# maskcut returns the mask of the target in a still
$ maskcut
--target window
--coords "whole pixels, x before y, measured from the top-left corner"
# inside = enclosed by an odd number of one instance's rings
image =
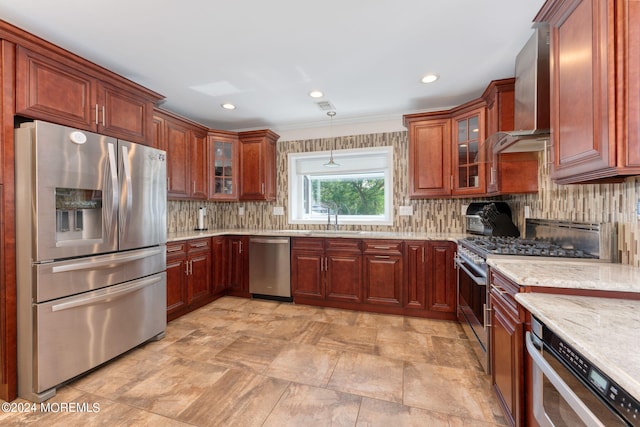
[[[329,160],[329,152],[293,153],[288,154],[289,168],[289,224],[323,224],[327,222],[327,216],[338,214],[338,222],[344,224],[392,225],[393,147],[377,147],[360,149],[338,150],[333,152],[334,161],[340,165],[331,169],[323,165]]]

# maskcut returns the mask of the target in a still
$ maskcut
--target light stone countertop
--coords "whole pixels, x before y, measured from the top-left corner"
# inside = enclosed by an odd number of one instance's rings
[[[375,239],[410,240],[446,240],[457,242],[457,240],[468,236],[467,234],[461,233],[438,233],[416,232],[387,232],[365,231],[339,230],[335,231],[315,230],[267,230],[245,229],[213,229],[205,231],[192,231],[174,232],[168,233],[167,242],[170,242],[223,235],[273,236],[304,237],[334,237],[338,238]]]
[[[593,261],[575,261],[533,257],[528,258],[518,257],[518,259],[512,258],[491,258],[487,260],[489,266],[498,270],[516,283],[522,286],[527,286],[610,291],[640,293],[640,268],[628,265]]]
[[[545,294],[541,293],[521,293],[516,295],[516,300],[543,323],[610,377],[634,397],[640,401],[640,301],[618,299]]]

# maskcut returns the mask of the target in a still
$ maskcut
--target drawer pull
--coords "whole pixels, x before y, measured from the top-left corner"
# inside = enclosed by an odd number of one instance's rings
[[[388,259],[391,257],[389,256],[376,255],[375,258],[380,259]]]
[[[201,243],[197,243],[191,244],[191,247],[197,248],[202,247],[208,246],[208,243],[206,242],[199,242]]]
[[[174,247],[168,247],[167,250],[168,253],[181,251],[182,249],[182,247],[181,246],[178,246]]]
[[[385,249],[387,250],[392,248],[389,246],[373,246],[374,249]]]
[[[491,288],[494,290],[502,296],[503,296],[508,293],[507,292],[503,290],[499,287],[493,284],[492,283]]]

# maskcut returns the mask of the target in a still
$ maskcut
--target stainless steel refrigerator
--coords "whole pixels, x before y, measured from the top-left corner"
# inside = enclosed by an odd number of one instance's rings
[[[15,132],[16,180],[16,217],[18,348],[18,395],[38,403],[53,396],[58,385],[99,365],[148,340],[163,337],[166,326],[166,156],[164,151],[106,136],[40,121],[23,123]]]

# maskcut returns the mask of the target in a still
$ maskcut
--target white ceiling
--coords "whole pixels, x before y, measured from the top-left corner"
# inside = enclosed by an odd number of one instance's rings
[[[315,103],[328,100],[335,108],[334,128],[355,123],[374,130],[376,126],[402,127],[401,114],[451,107],[478,97],[491,80],[513,76],[515,56],[532,33],[531,22],[545,0],[332,0],[316,1],[294,0],[119,0],[97,1],[75,0],[0,0],[0,15],[2,19],[105,67],[166,96],[163,107],[213,128],[231,130],[270,128],[280,134],[327,125],[329,118]],[[420,83],[420,78],[429,71],[441,75],[437,82],[427,85]],[[315,89],[323,90],[325,97],[318,99],[309,98],[308,93]],[[238,107],[233,111],[224,110],[219,105],[229,101]]]

